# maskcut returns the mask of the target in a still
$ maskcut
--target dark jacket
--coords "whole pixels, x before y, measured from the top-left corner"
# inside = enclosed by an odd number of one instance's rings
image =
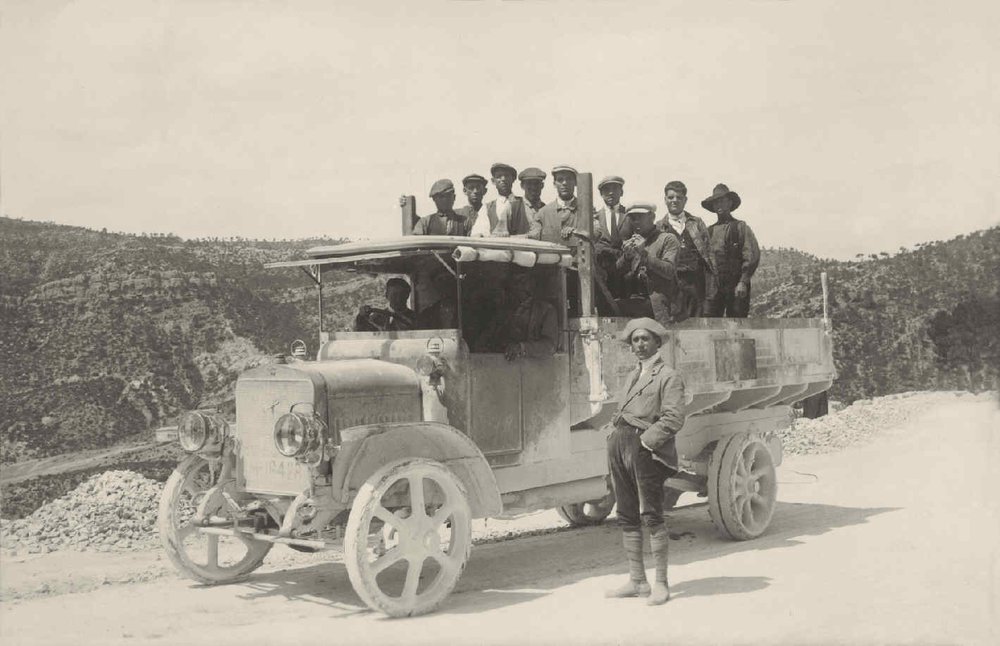
[[[645,258],[625,251],[617,261],[618,269],[632,275],[641,273],[645,275],[645,282],[654,316],[662,325],[671,322],[670,305],[676,297],[677,285],[674,261],[679,245],[676,236],[667,234],[658,229],[654,229],[651,235],[645,239]]]
[[[709,281],[709,297],[714,293],[713,286],[729,289],[735,288],[736,284],[741,281],[749,285],[752,276],[756,270],[760,259],[760,252],[758,243],[750,227],[743,221],[731,218],[723,222],[717,222],[709,226],[710,252],[715,267],[716,281]]]
[[[510,195],[511,213],[507,223],[507,233],[511,236],[522,236],[528,233],[530,223],[523,197]],[[496,199],[483,205],[478,213],[469,205],[455,211],[467,218],[466,231],[471,231],[477,219],[484,211],[489,219],[491,232],[496,232],[499,220],[496,208]]]
[[[454,211],[450,214],[443,214],[439,212],[426,216],[421,217],[415,224],[412,231],[412,235],[449,235],[467,236],[471,228],[468,224],[466,216]],[[452,226],[456,229],[449,234],[448,230],[449,226],[449,219],[455,223]]]
[[[679,373],[668,367],[659,355],[648,373],[640,379],[641,365],[635,368],[626,382],[626,386],[619,399],[619,409],[613,418],[613,423],[622,422],[643,430],[640,439],[659,459],[670,466],[677,467],[677,454],[674,439],[683,426],[686,416],[683,410],[685,403],[684,383]]]
[[[685,230],[691,238],[698,253],[710,272],[714,273],[714,260],[711,253],[710,246],[710,239],[707,227],[702,219],[685,211],[684,214],[686,217]],[[673,232],[673,229],[668,222],[669,214],[657,222],[657,227],[664,231]]]

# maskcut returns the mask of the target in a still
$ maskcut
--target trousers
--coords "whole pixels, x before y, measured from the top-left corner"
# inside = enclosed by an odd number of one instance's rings
[[[623,530],[639,530],[643,526],[654,528],[663,525],[663,497],[664,481],[677,471],[654,459],[652,452],[642,446],[638,429],[623,423],[616,426],[608,439],[608,449],[609,469],[616,498],[618,521]]]
[[[713,296],[709,297],[705,303],[705,316],[712,317],[746,318],[749,312],[750,300],[750,284],[748,283],[746,296],[741,298],[736,297],[735,293],[736,283],[720,285]]]

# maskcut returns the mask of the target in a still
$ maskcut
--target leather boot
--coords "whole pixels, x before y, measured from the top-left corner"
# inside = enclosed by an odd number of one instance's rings
[[[647,604],[652,605],[660,605],[667,602],[670,597],[667,575],[669,534],[665,525],[661,525],[650,530],[651,552],[656,566],[656,575]]]
[[[646,579],[643,558],[642,530],[630,530],[623,530],[623,543],[629,566],[630,579],[624,585],[606,592],[605,596],[611,598],[645,597],[650,595],[650,587]]]

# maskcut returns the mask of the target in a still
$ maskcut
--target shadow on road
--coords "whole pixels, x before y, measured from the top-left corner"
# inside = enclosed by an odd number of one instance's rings
[[[443,605],[439,613],[468,613],[508,606],[532,600],[560,587],[590,578],[626,573],[618,529],[610,522],[605,525],[524,537],[502,542],[477,545],[454,594]],[[819,535],[842,528],[867,522],[872,517],[898,508],[854,508],[820,504],[778,503],[769,531],[755,540],[740,542],[720,538],[709,518],[705,504],[671,510],[667,521],[671,536],[671,564],[680,565],[752,550],[770,550],[797,546],[803,537]],[[334,616],[345,616],[367,611],[354,593],[343,565],[330,563],[251,576],[242,586],[248,590],[243,597],[254,598],[276,596],[322,604],[341,610]],[[678,597],[744,593],[766,588],[770,580],[767,576],[751,577],[713,577],[676,583],[671,592]]]

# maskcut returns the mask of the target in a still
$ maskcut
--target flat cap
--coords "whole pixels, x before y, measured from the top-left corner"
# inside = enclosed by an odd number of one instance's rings
[[[534,167],[525,168],[519,175],[518,179],[522,181],[527,180],[544,180],[547,176],[545,172],[538,168]]]
[[[625,214],[630,216],[635,215],[639,215],[650,214],[655,215],[656,209],[656,205],[649,202],[635,202],[628,207]]]
[[[472,182],[480,182],[484,184],[488,184],[488,180],[484,177],[476,173],[472,173],[464,177],[462,180],[463,185]]]
[[[440,194],[448,192],[454,192],[454,186],[451,180],[447,179],[438,179],[432,186],[428,195],[432,198]]]
[[[668,334],[668,330],[662,325],[654,319],[645,317],[630,320],[620,335],[620,340],[627,343],[631,341],[632,334],[637,330],[644,329],[657,336],[662,344]]]
[[[622,186],[624,185],[624,180],[618,176],[610,175],[605,177],[599,182],[597,186],[599,191],[606,185],[615,184]]]
[[[552,174],[554,175],[559,172],[569,172],[574,175],[578,175],[578,171],[572,166],[563,164],[554,166],[552,170]]]
[[[513,175],[517,177],[517,171],[514,167],[504,163],[500,162],[496,162],[491,166],[490,170],[491,176],[497,174],[498,171],[507,171]]]

